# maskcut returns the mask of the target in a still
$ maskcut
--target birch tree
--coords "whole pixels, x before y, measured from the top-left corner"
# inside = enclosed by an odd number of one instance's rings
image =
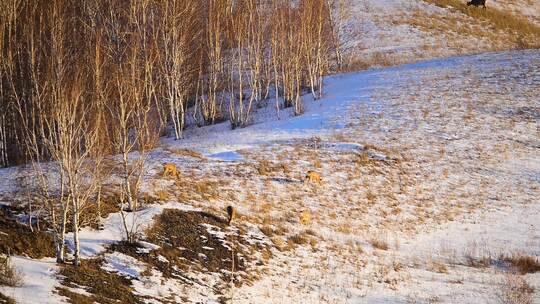
[[[151,41],[155,41],[155,32],[148,30],[154,23],[151,12],[152,8],[147,1],[143,1],[129,7],[127,11],[116,12],[112,7],[109,16],[127,14],[128,23],[111,18],[108,28],[110,37],[115,37],[119,40],[108,49],[108,55],[116,64],[110,80],[114,84],[111,88],[110,99],[106,106],[108,120],[113,123],[109,125],[111,132],[111,142],[114,152],[119,154],[122,167],[121,200],[121,215],[123,220],[126,236],[126,241],[133,243],[135,236],[126,221],[125,211],[136,212],[139,207],[139,193],[145,166],[147,150],[153,147],[160,131],[152,127],[150,120],[150,113],[155,99],[154,65],[156,58],[156,54],[152,47]]]
[[[37,187],[36,192],[49,214],[56,253],[56,259],[59,263],[64,262],[64,244],[69,203],[69,198],[65,189],[65,172],[59,168],[59,163],[52,163],[50,167],[56,167],[60,175],[59,188],[55,190],[46,171],[41,164],[48,155],[41,139],[46,135],[51,133],[45,131],[45,121],[48,109],[50,87],[45,85],[46,65],[39,51],[45,30],[44,20],[35,18],[41,9],[37,3],[25,3],[15,0],[7,0],[2,3],[2,26],[1,30],[3,37],[2,59],[3,65],[2,81],[6,84],[2,87],[4,101],[7,97],[13,104],[14,113],[17,117],[20,139],[19,143],[33,169]]]
[[[223,99],[219,95],[223,88],[224,78],[225,74],[223,60],[224,60],[225,38],[225,30],[226,16],[229,0],[209,0],[206,5],[205,13],[205,52],[199,61],[201,65],[201,70],[200,78],[202,83],[200,87],[201,93],[197,99],[197,109],[202,117],[202,125],[212,124],[218,121],[221,117]]]
[[[264,63],[264,49],[267,38],[265,34],[265,29],[263,17],[263,7],[259,0],[243,0],[230,5],[232,5],[229,16],[230,32],[230,42],[232,46],[230,53],[231,60],[229,66],[229,86],[228,86],[230,98],[229,109],[231,124],[233,128],[246,126],[250,123],[253,104],[261,100],[262,96],[263,86],[262,82]]]
[[[197,61],[193,59],[198,57],[200,52],[199,47],[201,43],[202,33],[202,26],[199,15],[203,5],[198,1],[188,0],[171,0],[162,2],[162,23],[160,26],[161,31],[160,36],[162,44],[163,60],[161,63],[164,86],[164,95],[169,111],[169,117],[174,129],[175,139],[181,138],[185,123],[185,113],[188,99],[193,93],[196,88],[196,83],[198,75],[198,66]]]
[[[331,12],[326,0],[301,0],[299,10],[301,17],[301,40],[300,40],[303,62],[306,67],[309,86],[314,99],[318,99],[322,97],[323,83],[323,77],[327,72],[330,47],[332,39],[330,21]]]

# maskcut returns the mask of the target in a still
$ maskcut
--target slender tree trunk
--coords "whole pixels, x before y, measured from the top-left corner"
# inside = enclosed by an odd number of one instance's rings
[[[96,215],[97,219],[96,220],[97,224],[97,228],[98,230],[102,230],[101,215],[101,189],[102,191],[101,185],[98,189],[98,192],[96,202],[97,213]]]
[[[72,227],[73,231],[74,253],[74,259],[73,263],[76,267],[80,265],[80,250],[79,229],[79,213],[80,211],[78,207],[79,203],[78,201],[74,200],[73,205],[73,210]]]
[[[60,225],[60,230],[58,231],[54,234],[54,238],[56,250],[56,259],[57,263],[64,263],[65,261],[65,242],[66,228],[66,224],[68,209],[66,204],[62,200],[61,205],[62,203],[62,211],[61,209],[62,215]]]
[[[0,116],[0,167],[6,167],[10,164],[8,162],[7,151],[7,134],[6,129],[7,125],[7,121],[5,113],[1,113]],[[3,111],[7,111],[7,109],[3,109],[0,105],[0,110]],[[1,99],[0,102],[4,102]],[[0,77],[0,81],[1,83],[1,79]],[[0,90],[2,89],[0,86]],[[2,96],[0,93],[0,97]]]
[[[125,177],[124,178],[124,185],[128,203],[128,209],[129,211],[133,211],[137,208],[136,203],[134,199],[132,194],[132,190],[130,184],[130,174],[131,176],[129,169],[129,157],[128,152],[124,151],[123,155],[124,173]]]

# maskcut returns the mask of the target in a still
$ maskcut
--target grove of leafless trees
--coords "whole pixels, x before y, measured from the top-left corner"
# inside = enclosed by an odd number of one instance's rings
[[[179,140],[188,122],[201,126],[229,120],[232,128],[245,127],[251,123],[254,106],[262,100],[275,100],[276,111],[291,106],[296,116],[303,113],[302,94],[312,94],[316,100],[323,95],[323,76],[341,63],[334,12],[338,3],[334,0],[122,0],[116,1],[94,0],[55,0],[45,1],[23,0],[1,0],[0,5],[0,167],[27,163],[34,169],[40,200],[49,217],[57,251],[57,262],[64,262],[64,245],[68,222],[72,225],[75,263],[79,263],[78,234],[81,215],[89,204],[98,203],[105,170],[102,159],[108,155],[120,155],[122,184],[120,191],[123,210],[136,211],[146,151],[153,148],[161,134],[171,134]]]

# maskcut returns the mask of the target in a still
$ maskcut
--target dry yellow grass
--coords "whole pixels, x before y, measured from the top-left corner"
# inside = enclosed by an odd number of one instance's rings
[[[370,243],[374,248],[382,250],[388,250],[389,248],[387,241],[381,238],[377,237],[370,240]]]
[[[529,284],[526,279],[520,276],[513,274],[507,274],[504,279],[499,286],[497,293],[498,302],[502,304],[532,304],[533,302],[534,287]]]
[[[540,47],[540,28],[531,22],[522,17],[514,15],[508,12],[498,10],[492,7],[488,7],[487,9],[480,9],[473,6],[467,6],[464,1],[452,0],[427,0],[425,1],[434,4],[440,7],[449,8],[454,11],[460,12],[478,20],[481,22],[486,22],[495,29],[511,33],[515,40],[514,42],[517,43],[520,48],[536,48]],[[485,31],[491,31],[492,29],[485,27]]]
[[[522,274],[540,272],[540,260],[536,257],[518,253],[506,256],[501,256],[501,260],[508,262]]]
[[[172,147],[168,147],[164,149],[170,152],[179,156],[183,156],[190,157],[202,160],[206,159],[201,153],[188,149],[180,149]]]
[[[310,224],[311,222],[311,213],[307,211],[305,211],[301,213],[300,218],[300,222],[301,224],[306,226]]]
[[[20,286],[23,282],[23,278],[22,273],[20,269],[12,265],[11,261],[9,256],[3,256],[5,257],[0,256],[0,285],[4,285],[14,287]]]

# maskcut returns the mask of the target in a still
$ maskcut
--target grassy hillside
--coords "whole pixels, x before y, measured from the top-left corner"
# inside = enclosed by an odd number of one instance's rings
[[[415,62],[419,60],[485,52],[515,49],[536,48],[540,47],[540,25],[533,16],[538,4],[530,4],[518,1],[510,5],[503,1],[495,3],[488,1],[486,9],[467,6],[465,0],[428,0],[422,1],[396,0],[382,1],[368,0],[366,1],[348,1],[349,8],[343,15],[341,38],[343,42],[343,49],[346,56],[349,70],[355,70],[378,66],[389,66],[405,63]]]

